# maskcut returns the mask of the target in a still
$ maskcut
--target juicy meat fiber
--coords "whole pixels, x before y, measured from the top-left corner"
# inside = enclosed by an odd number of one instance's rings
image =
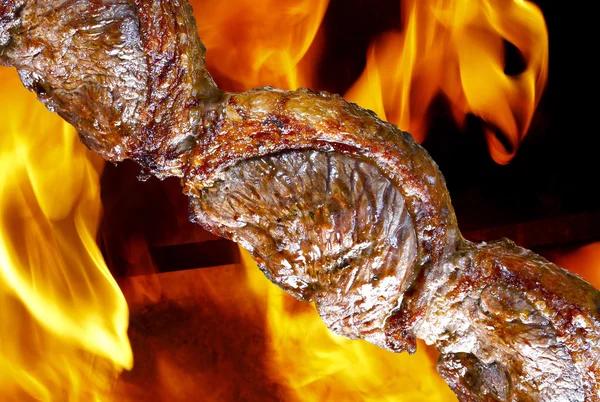
[[[417,337],[436,345],[441,354],[437,369],[462,401],[600,401],[600,293],[582,279],[507,240],[478,245],[465,241],[460,234],[442,174],[429,156],[407,133],[333,94],[305,90],[283,91],[268,87],[237,94],[219,91],[204,66],[204,47],[198,37],[190,6],[183,0],[0,0],[0,64],[16,67],[25,86],[38,94],[38,98],[75,127],[85,145],[112,162],[132,158],[149,174],[180,177],[191,206],[192,218],[210,231],[238,242],[251,252],[269,279],[297,297],[314,301],[322,318],[332,330],[347,337],[364,339],[393,351],[415,351]]]
[[[434,296],[429,302],[422,322],[415,334],[429,343],[435,343],[442,355],[437,368],[457,394],[467,401],[487,400],[482,395],[502,401],[598,401],[598,365],[600,361],[600,324],[599,319],[600,293],[587,283],[541,257],[506,240],[476,245],[465,241],[456,252],[440,269]]]
[[[416,262],[416,234],[402,196],[394,184],[369,163],[340,153],[304,150],[251,159],[235,165],[223,173],[227,178],[202,191],[192,202],[194,215],[206,226],[220,228],[222,234],[233,239],[252,252],[269,279],[293,295],[306,300],[314,300],[321,317],[332,330],[347,337],[362,338],[385,348],[385,319],[399,303],[404,290],[410,285],[410,274]]]
[[[180,173],[181,161],[179,157],[198,137],[206,110],[200,99],[213,95],[217,90],[204,67],[204,48],[197,35],[191,8],[187,1],[71,0],[0,0],[0,64],[16,66],[24,86],[38,94],[38,98],[76,128],[83,143],[112,162],[130,158],[136,160],[152,173],[162,177]]]

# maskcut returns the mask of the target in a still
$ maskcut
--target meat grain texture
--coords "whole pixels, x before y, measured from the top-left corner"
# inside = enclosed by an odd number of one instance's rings
[[[441,354],[438,370],[462,401],[600,401],[600,293],[582,279],[507,240],[473,245],[461,237],[444,180],[437,166],[409,134],[336,95],[302,89],[290,92],[264,87],[243,93],[227,93],[218,89],[204,66],[205,50],[199,38],[190,6],[183,0],[0,0],[0,64],[16,67],[25,86],[74,127],[85,145],[113,163],[130,157],[143,167],[145,174],[179,177],[190,200],[193,219],[210,231],[237,242],[251,252],[268,279],[300,299],[313,300],[324,322],[335,332],[354,339],[363,339],[395,352],[415,351],[417,337],[437,346]]]

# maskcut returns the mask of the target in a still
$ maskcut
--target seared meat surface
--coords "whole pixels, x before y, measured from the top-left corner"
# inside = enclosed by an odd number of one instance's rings
[[[465,241],[454,256],[439,268],[437,285],[429,284],[436,289],[433,298],[429,300],[423,319],[416,330],[418,337],[435,344],[442,355],[437,368],[457,394],[465,400],[536,401],[598,401],[598,364],[600,360],[600,326],[598,310],[600,306],[600,293],[587,283],[530,251],[519,247],[506,239],[492,243],[476,245]]]
[[[439,371],[462,401],[600,401],[600,292],[581,279],[506,240],[476,246],[460,236],[444,179],[429,155],[407,134],[369,112],[334,95],[303,90],[291,91],[263,88],[238,94],[224,93],[216,87],[204,65],[204,52],[189,5],[183,0],[0,0],[0,63],[16,67],[26,88],[36,92],[40,100],[76,127],[84,144],[109,160],[135,159],[151,175],[180,177],[191,204],[194,220],[213,232],[238,242],[251,252],[269,279],[302,300],[313,300],[326,324],[337,333],[353,338],[362,338],[393,351],[414,351],[416,337],[436,345],[441,354]]]
[[[417,256],[416,234],[402,196],[397,187],[376,168],[367,162],[340,153],[306,150],[295,151],[246,160],[224,171],[221,180],[203,190],[198,197],[192,198],[193,214],[206,227],[217,228],[221,234],[238,242],[252,253],[269,279],[297,297],[314,301],[321,316],[331,330],[351,338],[363,338],[385,348],[385,320],[399,304],[402,294],[410,284]]]
[[[0,64],[16,67],[23,83],[28,89],[37,93],[40,100],[76,128],[82,141],[91,149],[113,162],[129,158],[136,160],[152,173],[161,176],[181,174],[181,155],[193,145],[203,126],[202,118],[208,108],[202,105],[203,98],[219,97],[219,92],[204,67],[204,48],[197,34],[191,8],[187,1],[71,0],[0,0]]]

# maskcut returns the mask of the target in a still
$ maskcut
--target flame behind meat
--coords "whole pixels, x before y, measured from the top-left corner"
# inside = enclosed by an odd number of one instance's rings
[[[313,306],[295,299],[269,282],[246,252],[242,250],[244,268],[248,286],[240,288],[249,304],[264,305],[266,318],[256,317],[259,322],[265,321],[268,332],[267,350],[264,357],[273,375],[272,381],[285,381],[285,388],[295,390],[294,400],[307,402],[335,399],[351,401],[455,401],[455,396],[435,370],[436,354],[421,344],[416,355],[390,353],[364,341],[353,341],[336,335],[326,328]],[[255,3],[193,1],[200,36],[207,48],[207,65],[219,84],[228,90],[245,90],[267,84],[285,89],[295,89],[299,87],[313,87],[315,63],[320,44],[317,35],[327,3],[322,1],[291,0],[257,7]]]
[[[383,119],[397,124],[401,129],[409,131],[421,143],[426,137],[430,120],[428,112],[433,100],[442,92],[450,101],[455,119],[462,125],[467,114],[474,114],[486,123],[485,133],[491,157],[499,164],[510,163],[527,132],[547,81],[548,67],[548,34],[544,18],[539,8],[529,1],[519,0],[502,1],[496,0],[403,0],[402,5],[402,25],[400,30],[388,31],[375,40],[368,51],[367,64],[363,74],[347,93],[346,98],[374,111]]]
[[[117,373],[132,366],[132,356],[127,337],[128,311],[124,298],[105,265],[95,240],[101,207],[99,193],[99,175],[103,165],[100,159],[88,151],[79,141],[73,128],[49,111],[30,94],[24,91],[14,70],[0,69],[2,88],[0,103],[6,108],[0,131],[0,395],[2,400],[26,400],[25,395],[37,400],[98,400],[110,385]]]
[[[595,242],[564,252],[555,252],[548,256],[552,261],[561,266],[580,276],[591,283],[595,288],[600,288],[600,242]]]

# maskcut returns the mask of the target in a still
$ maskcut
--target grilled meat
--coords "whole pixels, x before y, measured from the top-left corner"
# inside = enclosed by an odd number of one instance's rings
[[[427,300],[421,321],[415,331],[418,337],[436,345],[441,354],[438,370],[462,400],[471,401],[489,400],[508,401],[597,401],[599,397],[598,383],[600,355],[600,327],[599,323],[600,293],[586,282],[528,250],[519,247],[507,240],[476,245],[464,241],[456,253],[437,269],[436,277],[425,282],[434,289],[432,298]]]
[[[23,83],[28,89],[37,93],[39,99],[51,110],[56,112],[76,128],[82,141],[91,149],[113,162],[129,158],[136,160],[150,172],[161,177],[180,173],[182,160],[179,156],[193,143],[202,129],[206,107],[201,103],[204,98],[218,97],[219,92],[204,67],[204,48],[197,34],[191,8],[187,1],[71,0],[0,0],[0,64],[16,67]]]
[[[314,301],[323,320],[333,331],[351,338],[361,338],[393,351],[414,351],[417,337],[437,346],[441,354],[438,369],[462,401],[600,401],[600,293],[582,279],[507,240],[477,246],[461,238],[443,177],[429,155],[407,134],[339,96],[306,90],[286,91],[266,87],[235,95],[218,90],[204,66],[204,52],[189,5],[183,0],[0,0],[0,63],[16,67],[25,86],[38,94],[40,100],[74,126],[87,146],[112,161],[134,158],[147,172],[162,177],[179,176],[190,199],[193,219],[209,230],[237,242],[250,251],[269,279],[297,297]]]

